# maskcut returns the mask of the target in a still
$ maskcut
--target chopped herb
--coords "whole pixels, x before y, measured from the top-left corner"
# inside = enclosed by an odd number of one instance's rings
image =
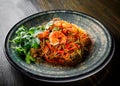
[[[57,27],[55,27],[51,30],[54,31],[59,31],[61,29]]]
[[[33,27],[29,29],[28,29],[24,26],[23,25],[19,28],[18,29],[16,32],[16,34],[14,38],[13,40],[12,38],[12,42],[14,45],[13,49],[20,55],[24,55],[25,57],[26,63],[30,63],[32,60],[34,63],[33,57],[30,55],[29,50],[30,52],[30,48],[39,48],[40,42],[40,40],[34,36],[39,32],[42,31],[44,27]]]
[[[47,23],[45,27],[45,29],[47,29],[51,26],[53,25],[54,21],[51,21]]]
[[[30,54],[30,53],[29,51],[26,55],[25,62],[26,60],[26,63],[30,64],[32,62],[30,61],[35,62],[35,60]]]

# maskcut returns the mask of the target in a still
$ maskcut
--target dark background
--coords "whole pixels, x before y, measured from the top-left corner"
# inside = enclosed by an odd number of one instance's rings
[[[58,85],[62,86],[66,85],[64,86],[120,86],[119,80],[120,70],[120,59],[119,61],[120,55],[119,56],[120,52],[120,0],[0,0],[0,45],[1,43],[0,50],[0,86],[24,86],[28,85],[33,86],[43,86],[47,85],[58,86]],[[112,34],[115,40],[116,49],[112,59],[111,60],[108,65],[99,72],[92,76],[82,80],[74,82],[61,84],[56,84],[48,83],[31,79],[32,78],[27,77],[14,69],[9,63],[6,58],[3,51],[4,43],[4,42],[6,35],[13,25],[14,25],[19,21],[28,16],[38,12],[49,10],[53,10],[55,9],[66,9],[73,10],[86,13],[94,17],[103,23]]]

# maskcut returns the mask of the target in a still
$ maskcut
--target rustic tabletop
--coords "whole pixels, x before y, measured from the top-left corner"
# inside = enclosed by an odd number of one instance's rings
[[[120,64],[119,60],[120,54],[119,55],[120,49],[120,0],[0,0],[0,45],[1,43],[0,50],[0,86],[28,86],[26,85],[35,86],[43,86],[47,85],[58,86],[82,86],[108,86],[106,85],[114,86],[118,86],[120,85],[117,79],[118,77],[119,79],[119,72],[120,72],[118,68]],[[28,16],[38,12],[49,10],[54,10],[57,9],[62,9],[73,10],[85,13],[90,15],[102,22],[112,34],[115,40],[116,49],[112,59],[111,60],[108,65],[99,72],[97,74],[93,75],[92,76],[82,80],[74,82],[58,84],[49,83],[35,80],[28,77],[14,69],[9,63],[6,58],[4,54],[3,48],[4,46],[4,42],[6,35],[13,25],[14,25],[19,21]]]

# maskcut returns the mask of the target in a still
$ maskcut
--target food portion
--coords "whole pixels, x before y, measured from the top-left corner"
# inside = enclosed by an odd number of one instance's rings
[[[89,52],[89,50],[91,46],[91,40],[89,36],[86,31],[85,31],[76,25],[66,21],[59,18],[54,18],[46,24],[39,26],[30,28],[30,29],[24,26],[21,26],[16,32],[16,34],[12,41],[14,46],[13,47],[21,57],[23,57],[27,63],[35,62],[38,63],[45,63],[57,65],[65,65],[70,66],[75,65],[81,62]]]

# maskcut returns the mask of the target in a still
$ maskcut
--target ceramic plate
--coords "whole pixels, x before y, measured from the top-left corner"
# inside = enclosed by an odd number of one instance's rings
[[[46,11],[35,14],[28,17],[22,20],[15,25],[13,27],[8,33],[5,40],[5,44],[4,48],[6,56],[11,65],[26,75],[35,79],[50,82],[67,82],[79,80],[90,76],[101,70],[110,60],[114,52],[114,50],[115,48],[113,39],[107,28],[104,25],[94,18],[86,14],[79,12],[68,10],[52,10],[50,11]],[[53,18],[55,18],[58,17],[64,20],[68,21],[77,25],[81,27],[86,31],[87,31],[93,41],[93,45],[92,49],[86,59],[82,63],[75,67],[62,67],[54,66],[43,64],[28,64],[17,55],[11,47],[12,43],[9,42],[10,39],[11,41],[15,34],[15,31],[22,25],[24,25],[28,27],[28,28],[31,27],[40,25],[44,22],[48,22],[49,21]]]

